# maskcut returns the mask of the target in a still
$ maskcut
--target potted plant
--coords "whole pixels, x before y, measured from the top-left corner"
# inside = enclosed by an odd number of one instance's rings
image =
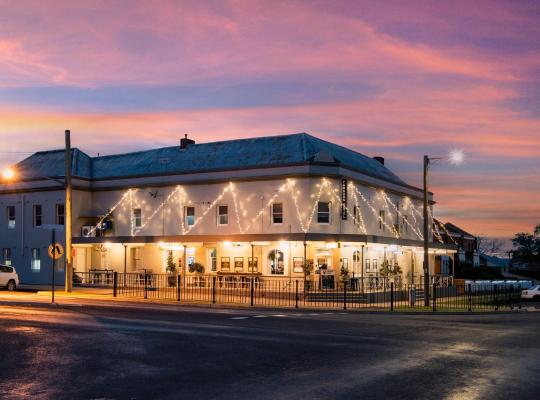
[[[176,277],[177,267],[174,261],[173,254],[171,250],[168,255],[167,260],[166,271],[169,275],[167,278],[169,287],[175,287],[176,285],[177,278]]]
[[[204,281],[202,277],[202,275],[204,272],[204,266],[197,262],[193,262],[195,263],[190,264],[188,268],[189,272],[197,274],[197,278],[196,281],[198,281],[198,286],[203,287],[204,285]]]

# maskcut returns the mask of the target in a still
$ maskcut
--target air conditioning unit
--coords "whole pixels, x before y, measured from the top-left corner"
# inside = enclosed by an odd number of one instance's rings
[[[85,237],[95,237],[96,235],[96,230],[94,226],[83,226],[81,230],[82,236]]]

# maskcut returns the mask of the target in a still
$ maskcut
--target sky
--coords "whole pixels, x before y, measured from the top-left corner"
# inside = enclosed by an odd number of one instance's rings
[[[439,161],[430,170],[430,188],[436,195],[435,217],[451,222],[476,235],[510,238],[515,232],[530,231],[540,220],[540,1],[532,1],[292,1],[124,1],[0,0],[0,167],[14,163],[34,151],[63,147],[63,130],[71,129],[73,145],[93,156],[175,145],[185,133],[198,142],[303,132],[346,146],[369,156],[385,156],[387,166],[412,185],[421,186],[422,156],[445,157],[452,149],[463,149],[467,161],[459,166]]]

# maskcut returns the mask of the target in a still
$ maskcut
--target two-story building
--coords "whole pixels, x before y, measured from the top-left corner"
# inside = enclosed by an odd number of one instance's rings
[[[385,166],[382,157],[373,158],[304,133],[197,144],[185,137],[179,145],[125,154],[91,157],[77,149],[72,150],[74,269],[79,272],[97,270],[165,272],[167,259],[171,253],[182,274],[190,274],[189,266],[196,262],[203,265],[205,273],[220,275],[248,274],[290,279],[304,277],[304,265],[308,266],[310,279],[316,279],[321,270],[338,275],[343,270],[356,277],[379,276],[383,265],[390,265],[404,281],[419,280],[422,273],[423,254],[422,217],[422,190],[406,183]],[[64,223],[64,187],[49,178],[64,179],[64,150],[37,152],[15,165],[16,177],[0,184],[0,245],[4,262],[16,266],[22,282],[43,284],[50,281],[52,264],[46,253],[51,234],[43,225]],[[455,253],[454,246],[433,242],[429,232],[432,274],[436,255]],[[57,279],[62,282],[64,272],[60,266]],[[435,204],[430,192],[430,209]]]

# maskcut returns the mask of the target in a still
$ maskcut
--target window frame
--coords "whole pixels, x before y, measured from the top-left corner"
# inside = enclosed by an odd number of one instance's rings
[[[43,224],[43,208],[41,204],[34,204],[33,207],[33,227],[41,227]],[[39,209],[39,214],[38,212]],[[38,220],[39,217],[39,222]]]
[[[142,226],[142,209],[140,208],[133,208],[132,210],[133,226],[136,228],[141,228]],[[137,215],[138,212],[138,217]]]
[[[11,248],[7,247],[2,249],[2,258],[3,264],[7,266],[11,266],[12,264],[12,255]]]
[[[31,267],[30,265],[31,272],[35,273],[39,273],[41,270],[41,253],[40,248],[31,248]],[[37,269],[36,267],[37,264]]]
[[[16,227],[16,209],[15,205],[8,205],[6,206],[6,210],[7,228],[10,229],[15,229]],[[13,215],[11,215],[10,210],[13,210]]]
[[[57,225],[65,225],[65,204],[63,203],[57,203],[55,206],[55,221]],[[62,213],[59,212],[60,206],[62,210]],[[61,219],[61,224],[60,221],[60,217]]]
[[[196,206],[185,206],[184,209],[184,218],[185,226],[190,227],[195,225],[196,214],[195,207]],[[188,210],[192,210],[191,209],[193,210],[193,215],[188,215]],[[191,217],[192,219],[192,223],[189,223],[190,219]]]
[[[271,205],[271,221],[272,225],[282,225],[284,222],[284,211],[283,204],[282,202],[278,202],[274,203],[274,201]],[[281,211],[275,211],[274,206],[279,205],[281,206]],[[276,222],[276,216],[280,214],[281,222]]]
[[[332,222],[332,204],[331,202],[323,201],[318,201],[317,204],[317,223],[321,225],[330,225]],[[326,211],[321,212],[319,208],[320,204],[326,204],[328,205],[328,209],[327,213]],[[328,216],[328,222],[321,222],[320,218],[322,214],[327,214]]]
[[[228,205],[226,204],[222,204],[217,206],[217,225],[220,226],[227,226],[228,224]],[[226,212],[225,214],[221,214],[221,208],[224,207],[226,208]],[[221,217],[223,216],[226,218],[226,222],[224,223],[222,223]]]

